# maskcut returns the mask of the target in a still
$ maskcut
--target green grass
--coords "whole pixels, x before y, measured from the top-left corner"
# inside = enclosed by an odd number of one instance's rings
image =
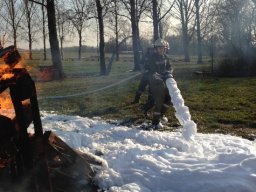
[[[256,109],[256,101],[255,97],[256,83],[256,78],[220,78],[218,79],[204,79],[199,81],[195,79],[191,80],[187,80],[180,83],[180,89],[182,90],[182,94],[186,103],[190,108],[193,119],[197,122],[199,126],[203,130],[207,128],[209,129],[217,127],[226,127],[232,125],[232,127],[245,127],[256,128]]]
[[[40,110],[55,111],[60,114],[77,115],[90,117],[99,116],[105,119],[114,119],[122,121],[125,124],[132,124],[141,123],[144,119],[143,115],[140,109],[141,105],[146,99],[148,93],[143,94],[140,104],[131,105],[130,102],[132,101],[140,79],[140,76],[107,89],[89,94],[87,93],[121,81],[126,78],[137,73],[131,71],[134,65],[130,62],[115,62],[109,76],[99,76],[99,63],[96,61],[70,61],[64,60],[63,65],[64,71],[67,76],[65,79],[57,81],[41,82],[36,82],[39,100]],[[193,63],[184,63],[180,61],[173,63],[175,71],[174,75],[185,102],[185,105],[189,107],[192,118],[197,124],[199,132],[207,133],[211,133],[215,132],[227,134],[234,134],[251,139],[256,137],[251,135],[256,133],[256,77],[244,78],[222,78],[195,76],[192,71],[201,70],[211,70],[210,62],[206,58],[205,63],[200,65]],[[38,65],[42,64],[42,60],[32,60],[27,63],[34,68],[32,71],[33,76],[36,80]],[[170,121],[169,126],[176,126],[178,122],[174,115],[174,109],[171,107],[167,114]],[[66,98],[57,99],[46,99],[50,96],[66,96]],[[73,94],[82,94],[73,98],[68,96]],[[44,63],[50,62],[49,60]]]

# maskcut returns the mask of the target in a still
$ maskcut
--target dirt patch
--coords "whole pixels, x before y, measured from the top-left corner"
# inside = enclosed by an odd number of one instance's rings
[[[240,124],[242,125],[234,124],[221,124],[221,129],[220,129],[216,132],[220,132],[224,134],[228,134],[233,135],[240,136],[247,139],[251,140],[255,140],[256,138],[256,128],[254,127],[245,127],[247,126]]]

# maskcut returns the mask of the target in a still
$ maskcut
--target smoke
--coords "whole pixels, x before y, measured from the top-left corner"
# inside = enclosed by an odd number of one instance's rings
[[[179,89],[178,89],[176,81],[172,78],[168,78],[166,81],[166,83],[169,93],[171,97],[171,100],[175,109],[175,115],[179,122],[183,127],[182,133],[183,137],[187,140],[193,140],[195,135],[197,131],[197,126],[195,122],[191,120],[191,116],[188,107],[184,105],[184,101],[181,94]]]
[[[0,190],[2,192],[19,192],[17,191],[24,192],[31,191],[31,181],[33,177],[33,175],[31,174],[25,176],[27,177],[18,178],[17,182],[16,180],[14,181],[9,174],[2,170],[1,171],[2,175],[1,173]]]

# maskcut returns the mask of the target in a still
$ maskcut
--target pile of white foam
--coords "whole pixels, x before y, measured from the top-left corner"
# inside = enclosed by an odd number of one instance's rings
[[[193,140],[195,135],[197,132],[197,126],[195,122],[191,120],[191,116],[188,107],[184,105],[184,101],[179,89],[178,89],[176,81],[172,78],[168,78],[166,81],[166,83],[171,99],[172,102],[176,112],[175,115],[179,122],[183,127],[182,132],[183,137],[187,140]]]
[[[44,130],[48,130],[52,131],[74,149],[87,154],[94,158],[98,161],[102,162],[102,166],[98,169],[94,180],[103,191],[110,192],[218,192],[255,192],[256,186],[256,142],[251,141],[229,135],[196,133],[193,141],[186,141],[179,131],[168,132],[156,131],[147,131],[131,127],[121,126],[110,124],[99,118],[90,118],[75,116],[58,115],[54,113],[50,113],[42,112],[42,122]]]

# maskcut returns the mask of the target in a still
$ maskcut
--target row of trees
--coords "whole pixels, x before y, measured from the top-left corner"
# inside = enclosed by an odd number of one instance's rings
[[[218,46],[219,50],[225,50],[226,53],[237,55],[237,52],[242,53],[246,53],[250,51],[254,43],[256,34],[255,5],[253,0],[141,0],[68,0],[64,1],[60,0],[1,0],[0,19],[1,36],[0,43],[4,46],[9,40],[16,46],[22,39],[27,41],[30,53],[30,58],[32,58],[32,52],[33,44],[42,41],[46,53],[46,45],[47,33],[49,38],[54,68],[57,73],[57,78],[63,78],[61,59],[63,56],[63,49],[68,41],[77,40],[78,50],[78,59],[81,59],[81,50],[83,43],[87,41],[86,36],[90,33],[97,33],[97,45],[99,46],[100,58],[100,74],[103,75],[107,74],[107,68],[105,62],[105,38],[114,40],[116,57],[117,61],[119,58],[119,47],[121,41],[131,36],[134,55],[134,70],[139,70],[140,54],[143,48],[143,43],[146,39],[150,44],[159,37],[169,40],[170,46],[173,45],[172,41],[179,39],[185,61],[190,61],[190,45],[196,41],[198,59],[198,63],[202,63],[202,49],[210,43]]]

